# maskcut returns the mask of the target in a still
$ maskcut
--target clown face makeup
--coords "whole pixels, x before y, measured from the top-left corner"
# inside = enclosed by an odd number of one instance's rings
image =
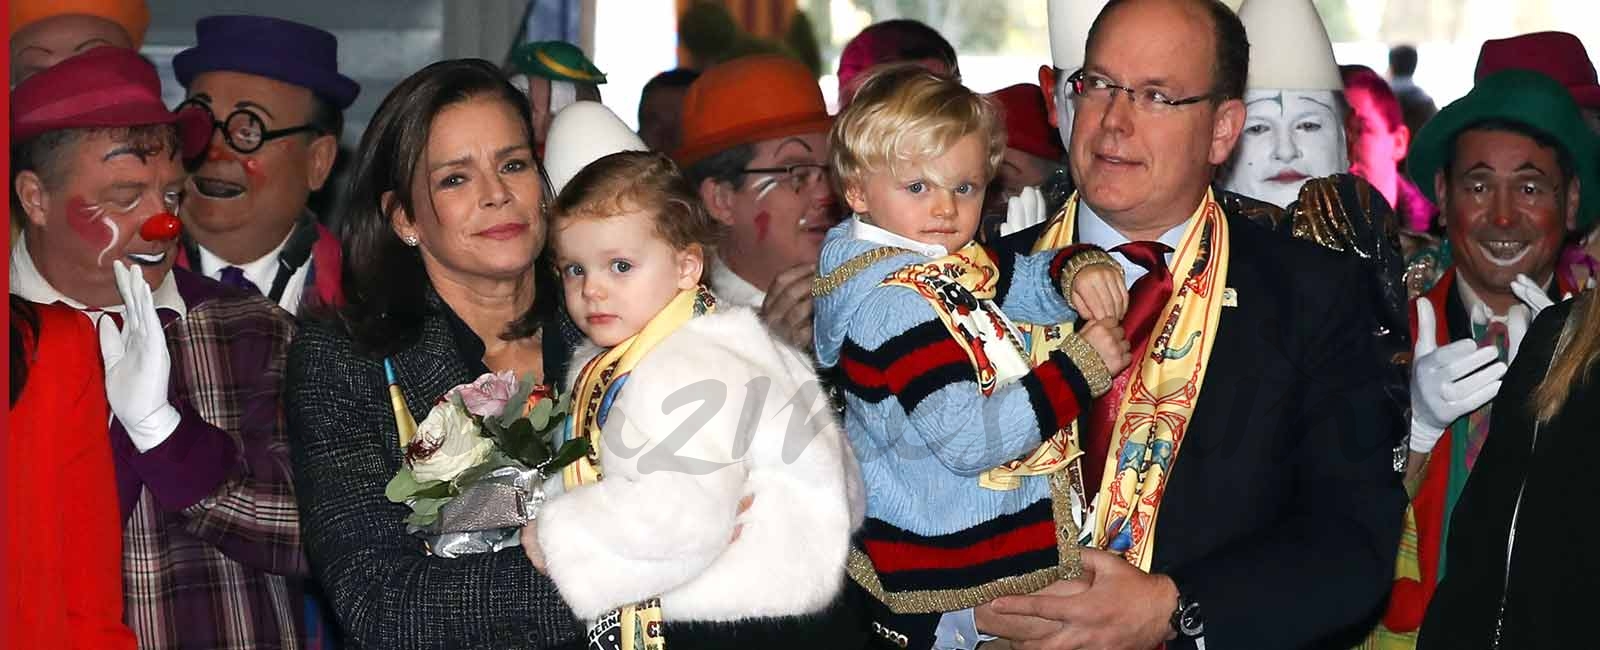
[[[1251,90],[1246,93],[1247,119],[1230,164],[1224,172],[1223,185],[1225,189],[1285,207],[1297,198],[1300,188],[1307,179],[1345,172],[1349,168],[1344,136],[1341,102],[1334,91],[1303,91]]]
[[[780,272],[801,264],[816,264],[827,229],[839,222],[838,207],[826,175],[813,173],[827,164],[827,139],[821,132],[761,141],[754,145],[754,156],[747,168],[761,171],[746,173],[737,186],[722,185],[709,195],[701,190],[714,217],[728,225],[728,233],[720,254],[721,261],[744,280],[764,290]]]
[[[1454,163],[1436,179],[1436,191],[1460,278],[1499,314],[1517,301],[1509,286],[1519,273],[1544,283],[1552,274],[1566,230],[1575,223],[1579,188],[1575,182],[1563,178],[1556,151],[1542,146],[1527,135],[1505,131],[1471,130],[1457,136]]]
[[[149,240],[141,235],[142,226],[154,216],[176,212],[182,197],[184,173],[176,154],[168,143],[119,141],[104,132],[83,137],[65,153],[58,184],[52,187],[32,171],[19,174],[15,188],[28,218],[27,241],[29,253],[45,280],[61,293],[84,304],[95,307],[120,304],[111,264],[117,260],[141,270],[151,287],[159,287],[173,267],[176,239]]]
[[[187,226],[200,245],[234,263],[249,263],[283,243],[304,210],[310,193],[322,187],[330,171],[337,146],[335,138],[310,131],[262,141],[257,149],[243,154],[227,143],[220,130],[214,132],[205,160],[190,179],[184,214]],[[217,71],[200,74],[191,82],[189,100],[208,107],[216,120],[225,120],[241,109],[255,115],[264,133],[306,126],[313,112],[313,94],[305,88],[265,77],[230,71]]]

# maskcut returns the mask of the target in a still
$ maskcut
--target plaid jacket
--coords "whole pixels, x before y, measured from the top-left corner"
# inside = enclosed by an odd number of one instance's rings
[[[174,279],[188,309],[184,316],[162,313],[173,367],[168,391],[183,420],[163,444],[140,454],[118,422],[113,425],[112,439],[124,516],[124,573],[127,620],[144,649],[294,649],[303,647],[301,578],[307,573],[291,476],[281,394],[288,345],[295,325],[288,315],[258,295],[242,293],[181,269],[173,269]]]
[[[393,410],[381,360],[358,352],[354,340],[335,323],[305,321],[290,351],[286,392],[298,492],[305,525],[306,546],[318,579],[340,621],[345,647],[390,650],[490,650],[571,647],[579,643],[579,627],[550,579],[533,569],[520,548],[453,559],[426,556],[420,539],[407,533],[404,520],[410,510],[385,498],[385,487],[402,463]],[[421,422],[442,394],[482,373],[482,343],[432,295],[431,312],[423,324],[419,339],[393,356],[402,392],[415,420]],[[547,335],[543,343],[547,377],[560,377],[568,350],[565,338]]]

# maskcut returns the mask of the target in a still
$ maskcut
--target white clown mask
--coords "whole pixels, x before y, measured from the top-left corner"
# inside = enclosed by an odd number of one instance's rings
[[[1251,90],[1246,93],[1247,119],[1230,163],[1223,173],[1222,184],[1225,189],[1283,207],[1296,200],[1299,190],[1306,180],[1347,171],[1349,167],[1343,121],[1344,105],[1341,93],[1329,90],[1267,90]]]

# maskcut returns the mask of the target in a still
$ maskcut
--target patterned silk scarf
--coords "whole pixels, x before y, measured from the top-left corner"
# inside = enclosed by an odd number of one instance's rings
[[[1229,229],[1223,210],[1209,191],[1193,215],[1172,262],[1175,286],[1146,348],[1133,355],[1136,365],[1118,406],[1110,447],[1095,503],[1092,526],[1092,545],[1118,554],[1147,572],[1150,568],[1156,522],[1169,473],[1186,434],[1203,383],[1221,312],[1229,259]],[[1039,239],[1035,250],[1058,248],[1073,243],[1078,197],[1071,198],[1059,218]],[[1050,344],[1064,337],[1059,326],[1030,328],[1032,355],[1048,354]],[[1078,440],[1077,423],[1068,427],[1071,440]]]
[[[716,299],[703,285],[693,290],[683,290],[635,335],[600,354],[584,366],[575,383],[572,393],[576,402],[571,418],[570,435],[588,437],[590,444],[590,454],[562,469],[563,486],[568,490],[600,481],[602,477],[599,461],[602,430],[610,408],[632,369],[659,343],[694,317],[715,311]],[[662,650],[666,648],[660,598],[653,598],[643,602],[624,606],[599,618],[588,630],[589,650]]]
[[[994,303],[999,272],[996,264],[986,249],[976,243],[969,244],[947,256],[902,268],[883,280],[881,284],[911,288],[927,299],[953,337],[966,353],[974,369],[980,392],[987,397],[1000,387],[1027,374],[1032,367],[1019,330]],[[987,471],[979,477],[980,485],[988,489],[1005,491],[1019,489],[1022,477],[1049,474],[1064,468],[1081,453],[1065,435],[1057,434],[1039,446],[1028,456]]]

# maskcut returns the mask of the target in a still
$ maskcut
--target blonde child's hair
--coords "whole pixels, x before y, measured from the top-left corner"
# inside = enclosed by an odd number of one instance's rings
[[[652,152],[626,151],[605,156],[587,165],[572,178],[558,195],[551,210],[552,228],[559,228],[565,222],[578,219],[604,219],[637,210],[652,214],[654,232],[676,250],[683,250],[698,245],[707,260],[712,257],[723,234],[723,226],[709,214],[696,192],[673,161],[667,155]]]
[[[935,74],[915,64],[903,63],[880,66],[869,71],[850,104],[836,118],[829,134],[830,159],[838,192],[843,195],[848,187],[863,185],[866,175],[883,172],[895,173],[907,165],[921,164],[944,154],[965,136],[976,134],[987,143],[986,183],[993,178],[1006,149],[1006,134],[1000,110],[992,100],[968,89],[956,80]],[[941,184],[942,179],[929,179]]]

